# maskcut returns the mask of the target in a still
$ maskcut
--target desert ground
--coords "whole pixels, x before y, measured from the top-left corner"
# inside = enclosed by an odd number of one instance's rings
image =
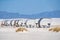
[[[29,31],[20,32],[16,32],[16,29],[18,28],[11,28],[13,27],[8,28],[10,27],[6,27],[4,28],[0,28],[0,40],[60,40],[60,32],[56,32],[48,31],[49,28],[25,28]]]

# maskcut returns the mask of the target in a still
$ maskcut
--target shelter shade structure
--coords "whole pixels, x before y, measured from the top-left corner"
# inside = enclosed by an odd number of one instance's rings
[[[29,19],[31,20],[28,20],[26,24],[27,24],[28,28],[32,28],[36,27],[35,20],[32,19],[33,20]]]
[[[40,24],[42,28],[49,28],[51,24],[51,20],[53,19],[50,18],[45,18],[41,20]]]

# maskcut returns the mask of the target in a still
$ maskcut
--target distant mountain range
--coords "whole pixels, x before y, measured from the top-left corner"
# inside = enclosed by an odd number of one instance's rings
[[[60,10],[56,10],[56,11],[44,12],[31,15],[27,15],[18,13],[11,13],[3,11],[0,11],[0,19],[4,19],[7,18],[5,19],[16,18],[60,18]]]

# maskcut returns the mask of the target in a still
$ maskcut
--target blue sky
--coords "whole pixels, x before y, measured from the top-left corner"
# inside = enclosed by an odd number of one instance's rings
[[[34,14],[43,12],[48,11],[60,10],[60,0],[0,0],[0,11],[1,11],[14,12],[15,14],[15,12],[23,14]]]

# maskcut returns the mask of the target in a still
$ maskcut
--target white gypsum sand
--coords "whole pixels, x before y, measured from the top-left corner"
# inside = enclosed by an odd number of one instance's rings
[[[25,32],[15,32],[17,28],[0,28],[0,40],[60,40],[60,32],[56,33],[58,32],[51,32],[47,30],[50,28],[25,28],[29,31]]]

